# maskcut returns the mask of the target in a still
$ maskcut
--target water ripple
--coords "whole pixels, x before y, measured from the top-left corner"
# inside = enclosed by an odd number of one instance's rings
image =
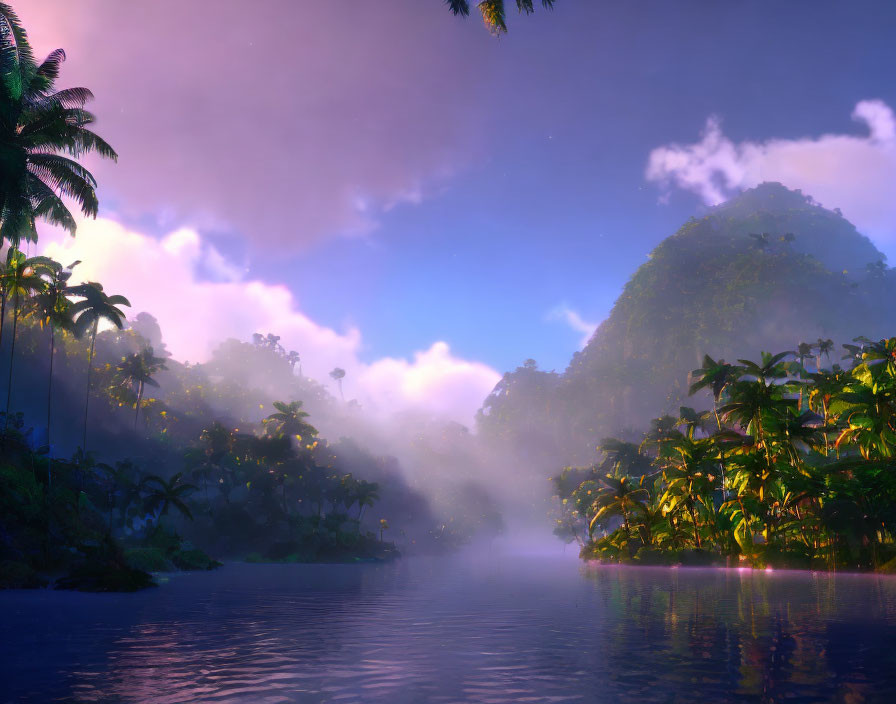
[[[735,573],[716,570],[583,568],[571,562],[491,561],[487,563],[416,560],[385,566],[228,565],[217,573],[178,575],[158,589],[132,595],[90,595],[47,592],[12,592],[0,596],[8,626],[0,643],[1,701],[147,702],[174,704],[185,702],[375,702],[402,703],[611,702],[848,702],[852,704],[896,701],[896,580],[879,577]]]

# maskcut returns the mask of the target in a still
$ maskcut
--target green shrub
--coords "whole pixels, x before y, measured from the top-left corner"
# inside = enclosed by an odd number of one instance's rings
[[[131,567],[148,572],[162,572],[173,571],[175,568],[171,561],[167,558],[164,551],[158,548],[148,547],[139,547],[125,550],[125,557],[126,561]]]
[[[204,552],[198,548],[192,547],[186,542],[183,547],[170,554],[170,559],[177,568],[183,570],[211,570],[221,566],[221,563],[211,558]]]

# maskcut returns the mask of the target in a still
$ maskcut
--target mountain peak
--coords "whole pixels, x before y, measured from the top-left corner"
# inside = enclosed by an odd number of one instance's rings
[[[745,190],[718,206],[714,210],[723,212],[738,209],[747,209],[751,212],[768,211],[784,211],[796,209],[822,208],[810,195],[804,194],[800,189],[790,189],[779,182],[763,182],[753,188]]]
[[[799,253],[811,255],[830,271],[861,275],[869,264],[885,260],[886,256],[865,236],[858,232],[854,225],[845,218],[839,209],[829,210],[800,190],[793,190],[777,182],[764,182],[713,208],[701,222],[707,224],[713,233],[736,238],[745,238],[752,234],[768,234],[770,239],[776,240],[785,235],[792,235],[793,249]]]

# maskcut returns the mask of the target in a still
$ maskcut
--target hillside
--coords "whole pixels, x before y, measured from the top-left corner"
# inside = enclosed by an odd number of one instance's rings
[[[486,436],[502,438],[540,460],[563,463],[588,461],[602,436],[625,433],[682,404],[702,405],[706,399],[687,400],[687,375],[707,353],[716,358],[758,357],[760,350],[795,349],[800,342],[829,337],[839,344],[861,334],[878,338],[896,331],[896,313],[886,302],[896,298],[896,273],[882,264],[884,256],[839,213],[822,208],[809,197],[775,183],[765,183],[687,223],[657,246],[627,283],[611,311],[584,349],[576,354],[563,374],[539,372],[531,363],[506,375],[480,411],[479,426]]]

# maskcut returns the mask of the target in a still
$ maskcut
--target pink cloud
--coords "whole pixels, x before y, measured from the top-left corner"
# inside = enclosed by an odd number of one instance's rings
[[[60,85],[85,84],[95,92],[98,129],[120,153],[120,163],[94,165],[105,197],[123,217],[166,214],[167,224],[240,231],[257,245],[297,248],[326,236],[370,233],[382,212],[403,203],[415,203],[471,160],[479,145],[477,101],[487,86],[477,49],[491,43],[481,32],[469,33],[472,44],[458,51],[457,34],[464,25],[451,22],[439,2],[372,3],[337,0],[301,3],[277,0],[248,4],[232,0],[127,2],[119,0],[32,0],[18,8],[40,54],[61,46],[68,54]]]
[[[364,407],[382,417],[405,412],[422,412],[470,425],[476,410],[501,377],[496,370],[480,362],[457,358],[444,341],[435,341],[429,349],[416,352],[412,359],[384,358],[368,362],[361,360],[362,334],[356,327],[338,331],[316,322],[302,312],[299,303],[288,288],[255,280],[232,279],[210,280],[197,276],[197,266],[206,258],[209,246],[194,229],[180,228],[159,239],[132,230],[115,221],[103,218],[80,222],[76,239],[59,232],[42,238],[43,252],[62,262],[81,260],[72,280],[99,280],[109,293],[123,294],[131,300],[130,317],[147,310],[159,320],[167,347],[177,359],[198,362],[206,360],[215,346],[228,337],[249,340],[254,332],[278,334],[284,347],[300,352],[304,374],[329,385],[328,372],[336,366],[346,369],[346,397],[358,399]],[[223,268],[232,268],[224,259]]]

